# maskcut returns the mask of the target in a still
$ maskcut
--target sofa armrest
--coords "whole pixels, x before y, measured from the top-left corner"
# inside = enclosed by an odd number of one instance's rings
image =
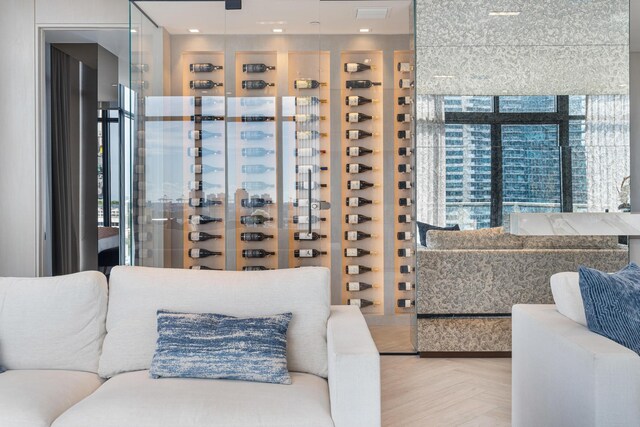
[[[560,314],[553,305],[517,305],[513,307],[512,415],[514,427],[537,426],[589,427],[602,426],[625,426],[638,425],[640,418],[640,357],[634,352],[600,335],[593,333],[583,326]]]
[[[379,354],[363,316],[357,307],[349,306],[332,306],[327,329],[328,357],[328,377],[332,418],[336,427],[362,426],[372,427],[381,425],[380,361]]]

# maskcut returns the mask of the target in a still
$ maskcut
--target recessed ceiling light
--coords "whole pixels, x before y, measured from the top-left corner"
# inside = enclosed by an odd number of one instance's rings
[[[132,33],[137,33],[137,30],[132,28],[130,31]]]
[[[199,29],[191,28],[193,29],[189,29],[187,30],[191,33],[199,33],[200,31]]]
[[[282,33],[285,31],[281,28],[273,28],[272,31],[274,33]]]
[[[372,30],[369,28],[360,28],[359,31],[361,33],[368,33]]]
[[[490,17],[491,16],[516,16],[520,15],[521,12],[519,11],[493,11],[489,12]]]

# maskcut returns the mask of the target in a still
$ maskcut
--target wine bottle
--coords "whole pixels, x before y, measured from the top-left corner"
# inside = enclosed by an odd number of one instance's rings
[[[326,171],[328,170],[328,167],[321,167],[317,165],[314,165],[308,164],[306,165],[296,165],[295,168],[296,173],[308,173],[309,171],[313,172]]]
[[[371,66],[367,64],[350,62],[344,64],[344,71],[349,73],[353,73],[366,71],[372,69],[372,66]]]
[[[315,156],[321,154],[325,154],[327,150],[321,150],[314,148],[298,148],[294,150],[294,155],[298,157],[310,157]]]
[[[241,241],[248,241],[252,242],[257,241],[263,241],[269,239],[273,239],[274,237],[273,235],[269,235],[261,232],[244,232],[240,234],[240,237]]]
[[[318,200],[312,199],[311,200],[307,198],[303,198],[301,199],[297,199],[293,201],[293,206],[296,207],[309,207],[310,203],[312,204],[316,204],[325,203]]]
[[[193,97],[193,106],[198,107],[202,107],[203,105],[208,106],[216,105],[217,104],[224,103],[224,98],[222,97],[214,97],[210,96],[204,97],[200,96],[197,96]]]
[[[251,198],[245,198],[241,200],[241,206],[245,208],[260,208],[273,204],[273,202],[264,198],[253,197]]]
[[[294,88],[297,89],[315,89],[321,86],[326,86],[326,83],[320,82],[316,80],[310,79],[299,79],[294,81]]]
[[[220,235],[213,235],[205,232],[201,232],[195,231],[197,232],[190,232],[188,235],[188,240],[192,242],[198,242],[205,241],[213,239],[220,239],[223,237]]]
[[[398,252],[398,257],[403,257],[405,258],[413,256],[413,250],[409,248],[400,248],[402,249],[398,249],[397,254]]]
[[[312,181],[313,182],[305,181],[296,181],[295,186],[296,190],[315,190],[319,188],[326,188],[328,184],[322,184]]]
[[[294,240],[299,241],[316,241],[327,237],[326,235],[322,235],[318,233],[314,232],[309,233],[307,232],[295,232],[294,235]]]
[[[371,204],[373,203],[372,200],[367,199],[362,197],[347,197],[346,200],[346,206],[349,207],[359,207]]]
[[[213,80],[191,80],[190,83],[190,89],[197,90],[213,89],[215,87],[222,87],[223,85],[222,83],[211,81]]]
[[[359,292],[371,289],[375,286],[362,282],[347,282],[346,286],[346,290],[349,292]]]
[[[259,191],[264,190],[275,187],[275,185],[266,183],[261,181],[243,181],[241,185],[241,188],[247,191]]]
[[[355,112],[356,113],[346,113],[345,118],[346,122],[351,123],[358,123],[367,121],[373,119],[373,117],[369,115]]]
[[[347,182],[347,188],[350,190],[361,190],[374,187],[376,185],[374,184],[366,181],[360,180],[351,180]]]
[[[194,208],[199,208],[207,206],[218,206],[222,205],[222,201],[217,200],[213,200],[202,198],[190,198],[189,201],[189,205]]]
[[[274,103],[273,98],[269,97],[240,97],[240,105],[243,107],[260,107],[266,105],[271,105]]]
[[[265,266],[244,266],[243,268],[242,266],[242,271],[261,271],[272,270],[272,269]]]
[[[412,282],[399,282],[398,285],[398,290],[401,291],[410,291],[414,289]]]
[[[370,88],[373,86],[380,86],[383,84],[380,82],[373,82],[370,80],[347,80],[346,83],[346,89],[365,89]]]
[[[246,250],[242,250],[242,257],[245,258],[264,258],[277,254],[274,252],[270,252],[263,249],[244,249]]]
[[[399,164],[398,167],[398,172],[408,174],[412,172],[412,168],[411,164]]]
[[[374,134],[363,130],[347,130],[345,133],[347,139],[352,140],[364,139],[365,138],[370,137]]]
[[[215,271],[222,271],[222,269],[212,268],[206,266],[192,265],[194,266],[190,266],[189,269],[194,270],[198,270]]]
[[[414,84],[414,82],[409,79],[400,79],[399,82],[399,88],[404,89],[413,88]]]
[[[399,198],[399,206],[403,207],[407,207],[412,206],[413,202],[411,198]]]
[[[364,147],[356,146],[351,146],[346,148],[346,152],[347,156],[352,157],[356,157],[363,156],[369,154],[371,154],[375,151]]]
[[[218,252],[212,251],[205,249],[195,248],[189,249],[188,254],[189,258],[197,259],[204,258],[212,256],[221,256],[223,252]]]
[[[205,72],[211,72],[219,70],[221,70],[224,68],[221,66],[217,66],[210,63],[193,63],[195,64],[190,64],[189,69],[190,67],[190,72],[194,73]]]
[[[271,71],[276,69],[276,67],[274,66],[267,66],[266,64],[260,63],[254,63],[250,64],[243,64],[242,68],[243,72],[248,73],[263,73],[267,71]]]
[[[414,306],[415,304],[413,300],[407,299],[398,299],[397,302],[397,306],[400,308],[410,308]]]
[[[261,90],[266,88],[275,86],[275,84],[273,83],[269,83],[263,80],[243,80],[241,86],[242,84],[242,89],[249,90]]]
[[[410,105],[414,102],[413,101],[412,97],[408,96],[403,96],[398,98],[398,104],[399,106]]]
[[[398,184],[398,189],[403,190],[407,190],[412,188],[412,182],[410,181],[399,181]]]
[[[358,163],[350,163],[346,165],[346,172],[350,174],[356,174],[374,170],[374,168],[370,166],[364,164]]]
[[[241,167],[242,173],[251,174],[260,174],[268,172],[273,171],[276,169],[274,168],[258,164],[256,165],[242,165]]]
[[[398,139],[406,140],[411,139],[411,136],[412,134],[410,130],[399,130],[398,133]]]
[[[309,106],[316,105],[320,103],[325,103],[328,101],[317,97],[311,96],[305,96],[303,97],[296,97],[295,100],[295,105],[298,106]]]
[[[364,299],[348,299],[346,304],[356,306],[360,308],[364,308],[375,305],[379,305],[379,302],[374,302]]]
[[[314,258],[318,257],[322,255],[327,255],[327,252],[314,249],[301,249],[297,250],[294,250],[294,257],[299,258]]]
[[[345,105],[350,106],[359,106],[374,102],[372,101],[374,100],[361,96],[346,96],[345,101]]]
[[[241,117],[241,121],[244,122],[262,122],[275,121],[275,117],[271,116],[268,116],[260,114],[256,114],[254,115],[242,115]]]
[[[208,165],[195,164],[197,165],[191,165],[191,172],[195,174],[203,174],[217,172],[224,172],[224,168],[217,167],[213,167]]]
[[[314,215],[310,216],[300,216],[294,215],[293,218],[293,223],[296,224],[307,224],[312,223],[312,224],[326,221],[326,218],[322,217],[318,217]]]
[[[311,140],[327,136],[325,133],[321,133],[317,131],[312,130],[309,130],[305,131],[296,131],[295,136],[296,140]]]
[[[270,222],[273,221],[273,218],[262,216],[264,215],[247,215],[245,216],[241,216],[240,219],[241,224],[246,225],[262,225],[266,223],[266,222]]]
[[[224,121],[226,117],[222,116],[218,116],[204,115],[197,114],[191,116],[190,119],[197,124],[199,124],[203,122],[204,121]]]
[[[358,241],[373,237],[373,235],[371,234],[359,231],[345,231],[344,235],[346,241]]]
[[[371,251],[366,250],[359,248],[345,248],[344,252],[344,256],[347,257],[360,257],[370,255],[372,254]]]
[[[194,140],[199,140],[213,138],[222,138],[224,134],[220,133],[216,133],[204,130],[190,130],[188,133],[188,138]]]
[[[187,149],[188,153],[188,156],[197,158],[202,157],[206,155],[223,155],[222,151],[218,150],[212,150],[205,148],[195,147],[191,147]]]
[[[376,270],[369,267],[358,265],[346,265],[345,270],[346,274],[351,275],[356,275],[365,273],[370,272]]]
[[[413,149],[409,147],[399,147],[398,150],[398,155],[404,157],[408,157],[412,155],[413,153]]]
[[[409,232],[398,232],[397,235],[397,240],[402,241],[408,241],[412,239],[413,237],[413,233]]]
[[[407,224],[412,222],[412,218],[411,215],[404,214],[402,215],[398,215],[398,222],[402,224]]]
[[[397,114],[397,116],[396,118],[398,123],[410,123],[412,120],[412,116],[411,114],[401,113],[402,114]]]
[[[409,274],[413,272],[415,270],[414,267],[413,267],[409,265],[401,265],[400,268],[400,273],[403,274]]]
[[[242,156],[245,157],[266,157],[264,156],[275,154],[275,150],[268,150],[264,148],[257,147],[255,148],[243,148],[241,151]]]
[[[241,131],[240,136],[241,140],[250,141],[261,140],[271,138],[275,137],[274,136],[274,134],[270,134],[262,131]]]
[[[398,62],[397,67],[397,71],[402,72],[409,72],[413,71],[414,67],[410,63],[406,62]]]
[[[325,116],[320,116],[316,114],[297,114],[293,116],[293,121],[297,122],[298,123],[311,123],[316,122],[320,120],[325,120]]]
[[[350,224],[360,224],[372,221],[372,218],[364,215],[358,214],[348,214],[346,215],[345,216],[345,223]]]
[[[202,225],[215,222],[223,222],[222,218],[216,218],[204,215],[189,215],[188,219],[190,224],[195,225]]]
[[[189,181],[188,186],[189,189],[193,191],[201,191],[204,189],[214,188],[218,188],[222,186],[221,185],[197,180],[198,181]]]

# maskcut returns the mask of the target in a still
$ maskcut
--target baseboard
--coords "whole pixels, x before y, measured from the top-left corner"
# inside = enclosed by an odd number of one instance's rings
[[[511,351],[477,351],[467,352],[463,351],[457,352],[443,352],[429,351],[427,352],[419,352],[420,358],[511,358],[512,354]]]

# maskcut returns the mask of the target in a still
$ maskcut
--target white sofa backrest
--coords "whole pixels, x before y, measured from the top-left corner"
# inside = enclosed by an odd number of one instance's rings
[[[587,323],[583,301],[579,284],[579,274],[576,272],[563,272],[552,275],[550,280],[550,284],[557,311],[575,322],[587,327]]]
[[[100,354],[105,332],[105,323],[107,308],[107,282],[105,276],[98,272],[84,272],[70,275],[44,278],[0,278],[0,366],[9,369],[43,369],[97,372]]]
[[[252,272],[218,271],[197,271],[182,269],[164,269],[140,267],[116,267],[111,271],[107,331],[100,362],[99,375],[107,378],[123,372],[149,369],[155,349],[157,337],[157,310],[162,309],[182,312],[213,313],[242,317],[277,314],[287,312],[293,313],[287,336],[289,370],[327,377],[327,323],[330,312],[330,295],[329,272],[327,268],[305,268]]]

